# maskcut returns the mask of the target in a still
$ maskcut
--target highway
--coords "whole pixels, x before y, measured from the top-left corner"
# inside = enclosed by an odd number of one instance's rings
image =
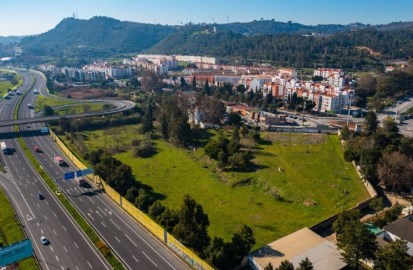
[[[127,214],[106,195],[92,185],[88,188],[79,187],[72,181],[63,181],[62,178],[65,172],[76,170],[76,169],[57,147],[50,136],[43,136],[39,131],[43,124],[22,125],[21,129],[25,134],[24,138],[26,143],[38,160],[41,165],[56,182],[71,201],[80,212],[95,229],[98,233],[108,244],[128,269],[189,269],[186,265],[172,253],[161,243],[150,234],[146,230]],[[26,118],[33,116],[33,111],[27,108],[27,106],[22,106],[19,113],[19,117]],[[61,156],[68,162],[69,166],[65,168],[54,163],[54,156]],[[34,104],[35,95],[30,94],[25,97],[23,104]],[[33,150],[36,146],[41,148],[42,152],[38,153]],[[45,87],[38,88],[43,95]]]
[[[6,173],[2,174],[0,178],[0,183],[5,191],[7,192],[23,226],[27,236],[32,239],[33,249],[42,269],[112,269],[104,258],[65,210],[50,189],[44,184],[42,179],[34,170],[19,146],[15,134],[10,127],[0,129],[0,140],[5,141],[8,147],[15,147],[15,152],[9,155],[2,155],[5,166]],[[2,120],[11,119],[19,96],[15,96],[0,103],[0,117]],[[24,83],[18,90],[23,93],[29,90],[32,80],[28,72],[24,72]],[[50,241],[50,245],[41,245],[40,238],[44,234]],[[35,195],[40,191],[44,196],[44,200],[39,200]],[[42,81],[36,81],[35,87],[39,87]]]

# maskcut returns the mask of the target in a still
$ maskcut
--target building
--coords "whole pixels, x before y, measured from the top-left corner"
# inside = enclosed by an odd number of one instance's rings
[[[334,244],[326,240],[314,232],[307,228],[304,228],[271,243],[253,252],[248,255],[248,264],[255,270],[263,270],[270,262],[274,268],[278,268],[282,261],[287,260],[294,264],[294,267],[298,267],[300,261],[308,257],[312,263],[315,270],[323,270],[327,269],[332,270],[337,270],[345,268],[346,264],[342,261],[340,252]]]
[[[398,239],[407,241],[408,253],[411,256],[413,256],[413,222],[411,221],[407,218],[399,218],[399,219],[395,221],[390,224],[383,227],[383,231],[382,237],[386,240],[390,241],[394,241],[398,240]]]

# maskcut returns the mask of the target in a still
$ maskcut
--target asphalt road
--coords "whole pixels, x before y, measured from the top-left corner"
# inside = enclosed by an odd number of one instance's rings
[[[21,128],[25,134],[24,138],[27,144],[42,166],[56,182],[67,196],[86,219],[95,229],[117,255],[128,269],[188,269],[188,267],[167,248],[150,234],[102,192],[91,185],[89,188],[78,187],[73,181],[63,181],[62,179],[65,172],[76,170],[74,166],[64,155],[49,136],[43,136],[38,130],[43,126],[40,124],[23,125]],[[19,117],[27,118],[33,114],[32,110],[28,109],[26,105],[20,108]],[[57,166],[54,162],[54,156],[62,156],[68,163],[68,167]],[[33,104],[35,95],[30,94],[25,97],[23,104]],[[42,152],[38,153],[33,150],[36,146],[41,148]],[[44,87],[40,88],[42,94],[44,91]]]
[[[0,128],[0,140],[5,141],[8,147],[15,147],[15,152],[10,155],[2,155],[4,160],[6,173],[1,175],[0,182],[2,186],[8,194],[17,213],[21,221],[27,236],[32,239],[34,251],[42,269],[112,269],[100,253],[81,231],[79,227],[70,217],[65,209],[63,208],[50,189],[45,185],[40,177],[34,170],[19,146],[16,136],[11,127],[6,128]],[[18,96],[15,96],[8,100],[4,100],[1,104],[0,120],[12,119],[14,109],[17,103]],[[31,77],[27,72],[23,73],[25,80],[23,86],[18,89],[21,93],[27,92],[32,82]],[[50,240],[50,244],[46,246],[41,244],[40,238],[43,234]],[[35,196],[39,191],[45,196],[45,200],[40,200]],[[40,87],[41,81],[36,81],[36,87]]]

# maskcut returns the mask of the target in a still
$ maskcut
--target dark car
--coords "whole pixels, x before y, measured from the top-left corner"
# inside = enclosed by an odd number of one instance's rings
[[[37,195],[36,195],[39,200],[43,200],[44,199],[44,195],[43,197],[42,193],[38,192]]]

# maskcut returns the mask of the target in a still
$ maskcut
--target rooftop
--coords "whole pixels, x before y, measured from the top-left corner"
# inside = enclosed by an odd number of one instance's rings
[[[263,268],[271,262],[274,267],[278,267],[282,261],[287,260],[291,262],[297,267],[300,261],[308,257],[311,262],[313,263],[314,269],[331,269],[331,270],[344,268],[346,265],[341,259],[340,252],[334,244],[326,240],[306,227],[295,232],[269,244],[251,253],[250,258],[254,260],[254,262]]]
[[[384,227],[383,226],[383,230],[387,231],[399,237],[403,240],[407,240],[409,242],[413,243],[413,222],[408,220],[409,219],[401,218],[399,219]]]

